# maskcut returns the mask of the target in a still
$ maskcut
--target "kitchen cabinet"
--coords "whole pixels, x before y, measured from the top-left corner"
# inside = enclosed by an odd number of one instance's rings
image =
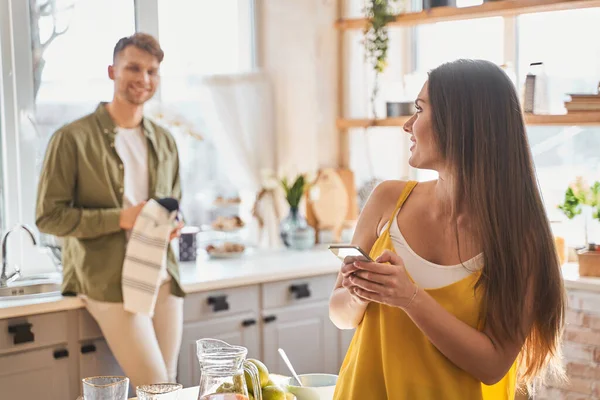
[[[339,369],[339,363],[338,330],[329,319],[329,312],[328,301],[336,280],[336,274],[328,274],[319,276],[268,283],[262,285],[262,292],[263,308],[262,313],[263,361],[273,372],[288,375],[288,371],[277,351],[280,347],[285,350],[298,373],[337,373]]]
[[[328,300],[336,278],[334,273],[305,278],[293,279],[188,294],[184,301],[184,323],[178,369],[178,381],[186,387],[198,385],[199,372],[195,341],[202,338],[216,338],[231,344],[245,346],[248,350],[248,357],[262,360],[275,373],[290,375],[277,352],[278,347],[285,349],[299,373],[324,372],[337,373],[341,362],[340,331],[330,322],[328,314]],[[100,375],[124,375],[103,337],[97,324],[85,309],[79,309],[0,320],[0,397],[31,399],[44,398],[55,399],[74,399],[81,393],[81,378]]]
[[[248,348],[248,357],[253,358],[260,358],[260,334],[257,323],[258,314],[254,313],[245,313],[240,315],[210,319],[187,324],[183,327],[182,344],[179,360],[178,369],[178,381],[186,387],[198,385],[200,376],[199,366],[196,349],[196,340],[204,338],[210,338],[222,340],[230,344],[242,346]]]
[[[178,364],[178,381],[186,387],[198,385],[200,374],[196,348],[196,341],[203,338],[210,338],[222,340],[230,344],[243,346],[248,349],[248,357],[261,359],[259,322],[260,302],[260,292],[258,284],[243,287],[231,288],[217,291],[201,292],[188,295],[184,301],[184,323],[181,349]]]
[[[336,278],[335,273],[312,277],[279,281],[218,291],[189,294],[184,301],[184,322],[182,345],[179,361],[178,379],[185,387],[197,385],[199,378],[199,368],[196,353],[196,341],[201,338],[214,338],[223,340],[230,344],[241,345],[248,348],[248,357],[261,359],[273,373],[289,374],[276,350],[280,347],[285,349],[299,373],[323,372],[338,373],[340,364],[338,329],[330,322],[328,314],[328,300]]]
[[[79,395],[70,391],[69,367],[72,357],[65,346],[59,346],[35,350],[27,351],[0,356],[0,397],[4,399],[74,399]]]
[[[81,380],[86,377],[99,376],[122,376],[123,372],[104,339],[98,339],[81,343],[79,357],[79,376]]]
[[[338,329],[329,321],[327,301],[311,302],[311,303],[266,310],[263,311],[263,319],[264,363],[269,367],[270,371],[280,374],[289,375],[289,371],[278,353],[278,348],[284,349],[298,374],[313,373],[338,373]]]

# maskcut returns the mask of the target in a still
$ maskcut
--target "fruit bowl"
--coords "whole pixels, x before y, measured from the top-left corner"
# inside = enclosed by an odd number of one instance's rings
[[[292,377],[288,378],[285,384],[288,391],[296,396],[298,400],[332,400],[337,382],[338,376],[333,374],[314,373],[312,374],[302,374],[298,376],[301,381],[303,386],[298,386],[296,379]]]

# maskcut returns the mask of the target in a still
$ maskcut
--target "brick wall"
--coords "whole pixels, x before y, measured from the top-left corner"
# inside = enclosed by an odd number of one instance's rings
[[[596,292],[576,290],[568,290],[568,309],[566,317],[567,326],[563,343],[563,349],[564,363],[569,381],[563,384],[551,384],[535,396],[535,400],[561,400],[600,399],[600,291]]]

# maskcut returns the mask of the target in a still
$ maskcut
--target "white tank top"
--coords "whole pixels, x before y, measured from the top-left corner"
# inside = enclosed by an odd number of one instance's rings
[[[463,279],[472,273],[479,270],[483,267],[483,252],[461,264],[447,266],[433,263],[421,257],[409,246],[401,232],[397,222],[397,212],[392,219],[393,223],[390,229],[390,236],[396,253],[402,258],[407,271],[418,286],[425,289],[433,289],[447,286]],[[384,232],[390,222],[389,220],[385,225],[380,233]]]

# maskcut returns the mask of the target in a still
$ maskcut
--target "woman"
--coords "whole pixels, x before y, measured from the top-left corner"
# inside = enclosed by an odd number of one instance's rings
[[[434,68],[415,102],[417,113],[403,126],[412,142],[409,164],[416,168],[438,170],[439,179],[424,183],[392,181],[384,182],[376,188],[362,212],[352,242],[368,251],[375,262],[347,260],[340,273],[330,301],[330,319],[341,329],[357,329],[341,369],[334,399],[514,399],[516,383],[530,383],[545,370],[561,373],[558,361],[560,338],[564,322],[564,292],[557,254],[537,184],[520,105],[514,86],[502,70],[491,62],[476,60],[459,60]]]

